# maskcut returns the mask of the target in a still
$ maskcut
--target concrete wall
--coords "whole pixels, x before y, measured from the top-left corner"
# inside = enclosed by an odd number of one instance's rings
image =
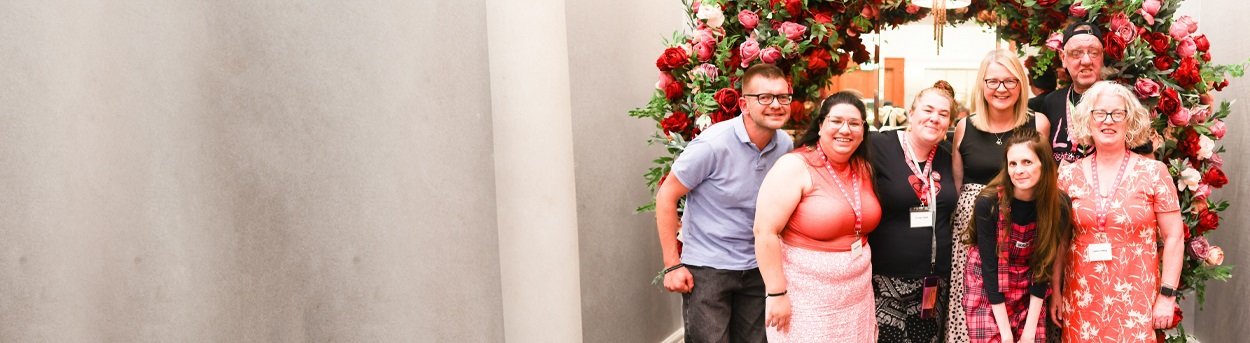
[[[1250,334],[1250,326],[1245,325],[1245,318],[1250,312],[1250,283],[1250,236],[1245,229],[1250,221],[1250,180],[1246,178],[1250,165],[1247,159],[1250,145],[1250,78],[1231,79],[1229,87],[1215,95],[1217,100],[1238,99],[1227,122],[1228,133],[1220,143],[1228,150],[1223,156],[1225,162],[1224,170],[1230,177],[1230,183],[1212,197],[1231,201],[1232,207],[1223,214],[1221,228],[1210,235],[1211,241],[1226,252],[1225,264],[1234,266],[1234,277],[1229,282],[1209,282],[1203,311],[1187,313],[1186,319],[1194,318],[1193,330],[1202,342],[1231,342],[1244,341]],[[1250,29],[1243,25],[1244,13],[1232,9],[1243,6],[1243,2],[1230,0],[1187,1],[1183,6],[1199,20],[1199,30],[1209,37],[1214,62],[1225,64],[1245,63],[1250,55],[1250,43],[1244,39],[1250,34]]]
[[[587,0],[567,2],[572,95],[581,273],[583,336],[585,342],[658,342],[680,327],[680,297],[649,284],[662,264],[653,213],[633,214],[633,210],[651,198],[641,177],[652,160],[663,152],[659,147],[648,147],[645,139],[655,131],[654,122],[628,117],[627,110],[647,104],[659,73],[653,63],[662,50],[662,37],[670,37],[672,32],[685,27],[685,18],[680,1],[664,0],[630,1]]]
[[[187,2],[7,1],[0,3],[0,225],[0,342],[164,341],[269,342],[284,341],[502,341],[503,334],[485,13],[484,1],[375,1],[319,2],[272,0]]]

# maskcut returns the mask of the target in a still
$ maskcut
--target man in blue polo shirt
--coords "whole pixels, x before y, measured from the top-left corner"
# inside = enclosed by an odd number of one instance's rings
[[[778,159],[793,148],[792,139],[780,129],[790,116],[791,88],[780,68],[769,64],[758,64],[747,69],[742,78],[742,96],[737,100],[743,113],[735,118],[712,125],[691,141],[674,163],[669,177],[661,184],[656,197],[656,217],[665,266],[664,285],[667,291],[683,293],[683,317],[686,342],[765,342],[764,314],[765,304],[764,284],[755,260],[753,225],[759,188],[766,173]],[[677,212],[678,200],[686,196],[686,208],[679,224]],[[679,227],[682,231],[682,243],[679,249],[677,234]]]

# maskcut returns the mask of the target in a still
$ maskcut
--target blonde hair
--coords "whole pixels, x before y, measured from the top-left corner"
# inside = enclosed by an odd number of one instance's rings
[[[1030,89],[1029,77],[1026,70],[1021,62],[1011,51],[1000,49],[988,52],[981,62],[976,81],[978,86],[973,88],[973,112],[981,115],[969,117],[971,123],[980,130],[990,132],[988,121],[989,105],[985,98],[985,86],[984,82],[990,63],[996,63],[1002,66],[1019,81],[1017,87],[1011,90],[1019,94],[1018,98],[1014,107],[1015,110],[1013,128],[1019,127],[1027,122],[1030,116],[1028,108],[1028,97],[1026,92]]]
[[[1083,145],[1092,145],[1090,126],[1092,118],[1091,114],[1095,103],[1101,96],[1112,96],[1117,97],[1125,103],[1127,114],[1125,120],[1127,124],[1127,131],[1125,135],[1126,147],[1135,147],[1144,144],[1151,136],[1151,122],[1148,111],[1137,99],[1135,95],[1126,87],[1112,81],[1098,81],[1083,94],[1082,99],[1071,114],[1071,125],[1069,129],[1069,135],[1073,141]]]

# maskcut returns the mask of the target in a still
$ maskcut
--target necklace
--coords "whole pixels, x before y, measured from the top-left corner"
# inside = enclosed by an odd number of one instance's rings
[[[994,134],[996,133],[990,133],[995,136],[996,140],[996,142],[995,140],[996,145],[1002,145],[1002,137],[1006,134],[1012,131],[1008,129],[1008,131],[1000,133]]]

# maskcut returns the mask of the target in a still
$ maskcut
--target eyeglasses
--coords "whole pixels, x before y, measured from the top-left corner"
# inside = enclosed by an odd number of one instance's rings
[[[1088,56],[1092,59],[1098,59],[1102,58],[1102,53],[1103,53],[1101,49],[1088,49],[1084,50],[1073,50],[1065,52],[1066,56],[1073,59],[1080,59],[1084,56]]]
[[[1092,117],[1098,122],[1105,122],[1109,116],[1113,122],[1120,122],[1125,120],[1127,115],[1127,111],[1123,110],[1103,111],[1105,110],[1092,110],[1091,113]]]
[[[774,94],[762,93],[760,94],[745,94],[744,97],[756,97],[758,104],[767,106],[771,104],[775,101],[781,105],[787,105],[791,103],[793,99],[793,94]]]
[[[835,130],[839,130],[843,127],[848,127],[852,131],[858,131],[864,129],[865,122],[861,120],[845,120],[838,118],[834,118],[828,121]]]
[[[1016,88],[1019,84],[1019,80],[1012,79],[1008,80],[985,79],[984,81],[987,87],[991,89],[999,89],[1000,85],[1004,87],[1009,90]]]

